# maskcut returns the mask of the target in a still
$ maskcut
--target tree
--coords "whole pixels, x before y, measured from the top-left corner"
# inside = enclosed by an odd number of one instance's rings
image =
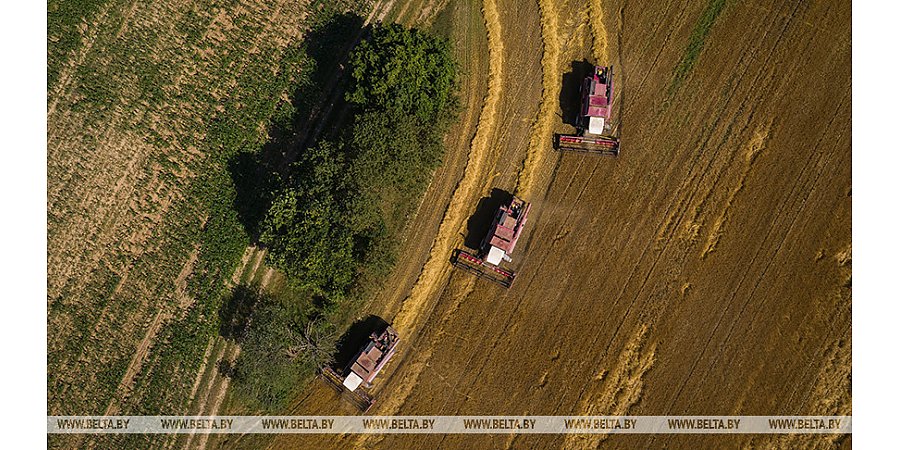
[[[359,44],[349,57],[352,68],[353,85],[346,95],[348,101],[368,111],[395,111],[413,116],[427,124],[439,123],[441,114],[446,112],[446,106],[452,103],[456,77],[456,65],[452,57],[448,40],[427,34],[417,29],[407,29],[397,24],[373,26],[370,37]]]
[[[334,195],[339,191],[339,176],[343,166],[336,154],[332,145],[324,143],[310,151],[298,164],[298,174],[293,183],[276,196],[267,214],[260,240],[269,248],[268,260],[284,271],[297,286],[330,300],[340,299],[352,281],[356,268],[353,252],[354,239],[352,233],[340,223],[346,214],[337,203]]]
[[[337,335],[333,326],[322,320],[311,320],[305,317],[294,298],[283,302],[264,292],[258,292],[255,310],[248,328],[241,342],[241,354],[229,372],[234,380],[234,386],[239,393],[268,411],[278,409],[289,396],[306,378],[325,365],[331,363],[336,350]]]
[[[432,171],[441,160],[443,133],[455,100],[456,66],[447,40],[394,24],[374,26],[370,35],[351,53],[352,79],[346,95],[355,107],[347,129],[333,142],[321,142],[304,153],[301,159],[291,167],[291,174],[285,188],[275,195],[261,228],[260,239],[269,249],[269,261],[284,271],[296,285],[329,300],[341,299],[353,282],[358,268],[379,259],[390,260],[390,241],[402,228]]]

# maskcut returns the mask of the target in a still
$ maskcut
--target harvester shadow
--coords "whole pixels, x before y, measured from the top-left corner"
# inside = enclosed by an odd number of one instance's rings
[[[513,198],[512,194],[497,188],[493,188],[489,197],[484,197],[480,199],[474,213],[467,222],[467,231],[464,241],[464,245],[471,249],[479,249],[482,241],[489,231],[495,214],[499,208],[503,205],[509,204]]]
[[[593,65],[586,60],[571,61],[571,71],[563,74],[561,87],[559,95],[559,105],[562,112],[562,117],[563,123],[576,127],[581,102],[580,93],[581,85],[585,77],[589,75],[593,69]]]
[[[373,315],[368,316],[353,323],[347,331],[339,340],[336,347],[336,353],[332,367],[337,373],[341,374],[363,345],[369,342],[371,333],[381,332],[389,325],[383,318]]]
[[[269,140],[260,148],[238,152],[227,161],[227,169],[231,176],[236,194],[232,204],[240,222],[254,243],[258,243],[261,223],[276,193],[288,182],[292,163],[307,148],[315,144],[309,137],[314,126],[329,128],[321,122],[328,120],[321,105],[335,83],[334,76],[344,57],[351,49],[353,43],[363,28],[364,19],[356,14],[346,13],[336,15],[311,30],[304,39],[303,47],[292,50],[305,53],[308,61],[302,68],[308,75],[299,82],[299,86],[289,99],[290,105],[279,105],[278,109],[294,111],[287,117],[283,117],[271,124],[268,131]],[[343,102],[343,95],[337,99]]]

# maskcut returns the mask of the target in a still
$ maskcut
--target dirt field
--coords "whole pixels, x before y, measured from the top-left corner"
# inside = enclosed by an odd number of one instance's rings
[[[370,414],[524,414],[734,414],[850,414],[851,161],[850,156],[850,6],[839,2],[785,4],[781,3],[606,1],[585,2],[484,0],[450,2],[457,45],[463,45],[470,76],[463,89],[466,111],[434,186],[446,187],[446,177],[461,174],[452,192],[429,192],[404,249],[399,270],[367,311],[392,321],[406,342],[375,385],[378,402]],[[671,436],[451,436],[278,437],[270,447],[467,448],[594,448],[602,443],[613,447],[849,447],[850,438]],[[514,257],[519,273],[510,291],[449,268],[447,256],[464,239],[467,219],[494,187],[514,191],[534,203],[532,218]],[[616,65],[616,120],[623,148],[618,159],[553,152],[549,132],[569,132],[558,100],[572,63],[585,59]],[[290,414],[352,414],[327,387],[315,383],[296,403]],[[229,439],[222,446],[240,447],[242,439]]]

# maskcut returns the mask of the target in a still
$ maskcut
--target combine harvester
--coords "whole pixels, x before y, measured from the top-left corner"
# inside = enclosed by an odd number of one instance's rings
[[[470,272],[481,278],[485,278],[509,288],[515,277],[515,273],[500,267],[502,261],[511,261],[510,255],[513,251],[526,222],[530,204],[514,196],[510,203],[499,208],[493,220],[490,230],[482,242],[478,255],[460,249],[456,249],[451,260],[453,265]]]
[[[581,86],[581,109],[576,120],[576,126],[579,131],[579,135],[558,135],[557,149],[561,151],[572,151],[617,156],[619,152],[619,141],[617,137],[606,135],[606,130],[610,128],[609,120],[613,95],[612,82],[612,67],[594,66],[591,74],[585,78]]]
[[[381,333],[371,333],[369,341],[360,350],[348,365],[343,374],[339,374],[330,367],[326,366],[322,371],[322,378],[347,400],[359,408],[363,412],[367,412],[375,401],[362,387],[370,389],[372,381],[394,354],[396,345],[399,341],[399,337],[396,331],[388,325]]]

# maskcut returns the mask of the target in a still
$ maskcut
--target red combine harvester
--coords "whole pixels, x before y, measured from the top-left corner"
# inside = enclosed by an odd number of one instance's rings
[[[344,371],[345,376],[341,376],[330,367],[325,367],[322,371],[322,377],[346,399],[365,413],[375,401],[365,390],[359,387],[370,388],[373,380],[395,352],[395,348],[400,339],[397,333],[392,327],[387,326],[381,333],[371,333],[369,342],[365,344],[351,361]]]
[[[610,128],[609,122],[613,92],[612,87],[612,67],[594,66],[591,74],[585,78],[581,88],[581,109],[575,124],[579,131],[579,135],[559,135],[557,147],[559,150],[592,153],[615,156],[619,154],[619,139],[613,136],[606,135],[606,130]]]
[[[482,242],[478,255],[459,249],[454,252],[452,260],[453,265],[468,271],[480,277],[488,279],[509,288],[515,277],[515,273],[500,267],[502,261],[511,261],[510,255],[513,251],[517,241],[526,222],[530,204],[514,196],[509,204],[500,207],[495,216],[489,232]]]

